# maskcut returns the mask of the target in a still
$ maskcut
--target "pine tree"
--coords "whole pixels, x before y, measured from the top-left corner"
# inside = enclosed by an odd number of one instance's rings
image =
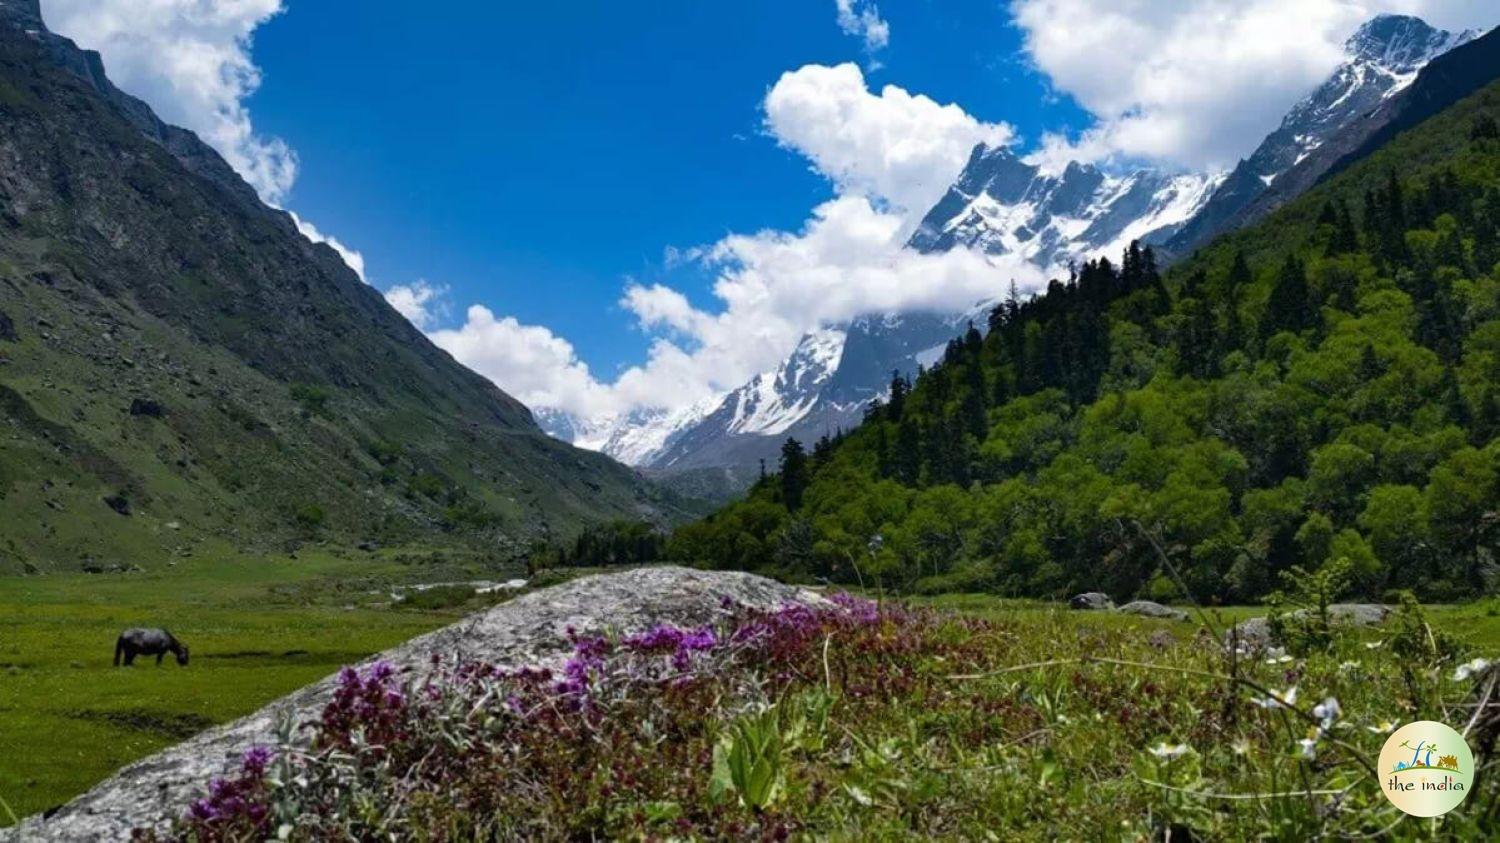
[[[1359,236],[1351,214],[1346,204],[1340,201],[1335,211],[1334,230],[1327,249],[1327,255],[1340,255],[1352,253],[1358,251],[1360,247]]]
[[[1442,394],[1442,400],[1449,422],[1459,427],[1468,427],[1471,422],[1469,408],[1463,398],[1455,372],[1450,365],[1444,368],[1440,383],[1440,387]]]
[[[1307,283],[1305,268],[1295,256],[1289,255],[1284,263],[1271,292],[1261,327],[1261,338],[1267,338],[1281,331],[1299,332],[1315,324],[1314,313]]]
[[[789,438],[781,448],[780,478],[783,503],[789,511],[795,512],[801,508],[805,491],[809,482],[806,454],[801,443],[794,438]]]
[[[889,390],[890,394],[887,402],[888,416],[892,421],[900,421],[904,414],[906,397],[909,391],[909,385],[905,379],[898,370],[893,370]]]

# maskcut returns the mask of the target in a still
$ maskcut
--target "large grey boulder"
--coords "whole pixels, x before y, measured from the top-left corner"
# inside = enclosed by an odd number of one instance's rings
[[[382,660],[417,673],[431,669],[432,654],[486,661],[500,666],[559,665],[571,651],[565,635],[570,627],[582,634],[639,632],[660,623],[694,626],[724,620],[732,610],[723,600],[742,606],[768,609],[792,603],[816,604],[824,601],[818,594],[744,573],[699,571],[675,567],[655,567],[589,577],[531,593],[437,631],[419,637],[369,659],[364,664]],[[0,841],[126,841],[137,827],[163,828],[203,792],[209,779],[235,770],[244,751],[254,745],[275,743],[275,725],[285,716],[300,722],[316,718],[329,699],[337,681],[333,675],[283,698],[242,719],[205,732],[177,746],[131,764],[46,818],[34,815],[13,828],[0,830]]]
[[[1138,600],[1125,604],[1119,608],[1120,613],[1139,615],[1149,617],[1182,621],[1187,619],[1188,615],[1185,611],[1160,604],[1152,601]]]
[[[1394,611],[1392,607],[1379,604],[1330,604],[1329,615],[1333,623],[1362,627],[1374,626],[1384,623]],[[1240,648],[1253,651],[1266,648],[1276,643],[1267,617],[1253,617],[1238,624],[1225,633],[1225,644],[1229,647],[1231,637],[1236,637]],[[1290,613],[1290,617],[1304,617],[1310,610],[1303,609]]]
[[[1107,610],[1114,609],[1115,605],[1109,595],[1099,592],[1088,592],[1075,595],[1069,601],[1070,608],[1076,610]]]

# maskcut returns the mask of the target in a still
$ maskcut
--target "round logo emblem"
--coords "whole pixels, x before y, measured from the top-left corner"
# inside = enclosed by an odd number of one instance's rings
[[[1422,817],[1435,817],[1453,810],[1464,800],[1472,788],[1475,770],[1472,752],[1460,734],[1445,724],[1432,721],[1416,721],[1400,728],[1390,735],[1381,752],[1378,765],[1383,793],[1400,810],[1410,815]]]

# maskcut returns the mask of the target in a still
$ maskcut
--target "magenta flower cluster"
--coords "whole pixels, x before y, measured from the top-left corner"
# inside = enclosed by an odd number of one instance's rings
[[[725,602],[736,618],[725,634],[708,625],[688,629],[665,623],[618,640],[566,630],[573,650],[559,672],[539,667],[508,669],[470,660],[446,664],[437,654],[420,685],[407,682],[389,662],[376,662],[363,671],[348,666],[338,674],[334,692],[314,729],[313,745],[324,759],[354,755],[357,763],[408,764],[411,757],[426,757],[441,747],[428,746],[431,718],[442,717],[446,705],[470,713],[487,699],[520,724],[541,712],[574,711],[590,717],[607,715],[597,701],[633,688],[692,683],[705,672],[739,663],[778,668],[840,629],[875,625],[902,613],[859,598],[835,594],[832,608],[789,605],[770,611],[746,610]],[[269,829],[271,796],[266,771],[274,755],[262,746],[246,752],[237,776],[212,781],[207,795],[193,803],[177,830],[180,839],[215,840],[263,837]],[[428,760],[430,769],[442,768],[442,762]],[[295,764],[313,763],[300,757]]]
[[[266,786],[265,775],[274,754],[268,747],[256,746],[243,753],[240,772],[231,778],[215,778],[210,781],[207,795],[190,803],[187,820],[199,830],[198,839],[205,840],[231,839],[239,837],[262,837],[268,831],[269,811],[264,798]]]
[[[339,674],[333,699],[325,708],[320,721],[319,743],[324,746],[346,749],[356,745],[356,732],[378,753],[383,745],[405,735],[404,724],[408,700],[394,665],[381,661],[373,664],[363,674],[351,667],[345,667]]]

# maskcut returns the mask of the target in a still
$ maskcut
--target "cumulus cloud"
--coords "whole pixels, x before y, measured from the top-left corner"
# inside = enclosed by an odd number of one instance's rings
[[[471,308],[464,326],[431,335],[459,359],[525,400],[592,418],[642,408],[675,409],[732,388],[779,363],[807,331],[865,314],[962,309],[1002,293],[1011,281],[1034,290],[1043,280],[1038,269],[1010,257],[992,257],[962,249],[939,255],[923,255],[903,248],[915,224],[958,175],[975,143],[1006,144],[1013,138],[1011,127],[978,121],[959,108],[892,86],[871,93],[858,66],[846,64],[835,67],[810,65],[781,76],[764,101],[766,130],[782,145],[803,154],[835,187],[836,196],[816,207],[800,230],[732,234],[715,243],[667,252],[669,264],[694,264],[714,274],[715,307],[700,310],[680,291],[661,284],[629,283],[618,303],[652,339],[646,359],[606,383],[596,380],[566,342],[543,328],[497,318],[485,308]]]
[[[312,242],[326,244],[335,250],[349,267],[357,274],[361,281],[368,283],[365,270],[365,263],[363,255],[358,251],[347,246],[334,237],[323,233],[311,222],[303,219],[293,211],[291,216],[299,231]]]
[[[512,317],[498,317],[489,309],[479,304],[468,308],[464,324],[457,328],[433,331],[427,335],[456,358],[529,406],[559,408],[585,416],[592,416],[612,409],[614,404],[606,389],[593,378],[587,365],[578,359],[573,346],[544,327],[524,325]]]
[[[297,159],[284,141],[257,133],[244,102],[260,84],[261,74],[249,55],[252,31],[284,8],[281,0],[41,0],[42,11],[49,28],[102,55],[109,76],[122,89],[147,101],[165,121],[191,129],[219,152],[268,204],[281,206],[296,179]]]
[[[870,0],[835,0],[838,25],[843,32],[861,39],[867,52],[873,53],[887,46],[890,38],[890,28],[887,22],[881,18],[876,4]]]
[[[1036,289],[1044,280],[1037,268],[1008,256],[993,257],[962,249],[932,256],[904,249],[907,218],[880,208],[867,197],[844,195],[819,205],[802,230],[730,235],[714,245],[702,260],[720,273],[712,290],[721,307],[715,314],[693,309],[677,292],[660,286],[628,288],[621,304],[647,328],[665,324],[685,335],[687,343],[657,348],[648,364],[628,371],[617,385],[627,402],[659,402],[662,395],[700,395],[710,390],[732,388],[778,363],[808,330],[869,313],[896,313],[923,310],[955,311],[1002,294],[1012,279],[1025,289]]]
[[[737,386],[780,362],[808,330],[869,313],[960,310],[1002,294],[1011,281],[1030,291],[1044,282],[1039,269],[1008,256],[992,257],[962,249],[939,255],[925,255],[904,249],[906,218],[878,207],[867,197],[845,195],[819,205],[802,230],[730,235],[704,250],[696,259],[719,274],[712,290],[719,305],[714,312],[697,309],[680,292],[662,285],[632,284],[619,302],[645,330],[668,332],[654,336],[646,360],[623,371],[612,383],[600,383],[576,356],[571,345],[542,327],[523,325],[511,317],[499,318],[483,306],[470,307],[465,325],[428,334],[457,358],[532,405],[554,407],[591,419],[643,407],[674,409]]]
[[[433,285],[424,280],[419,280],[411,284],[391,286],[383,294],[389,304],[416,327],[424,330],[434,326],[442,310],[443,298],[447,291],[446,287]]]
[[[842,193],[869,196],[909,213],[922,214],[934,204],[957,176],[977,142],[1004,146],[1015,137],[1010,125],[980,122],[955,104],[940,104],[928,97],[888,84],[877,94],[870,91],[858,65],[847,63],[836,66],[810,65],[783,74],[769,92],[764,103],[766,130],[782,145],[806,156],[814,168],[831,179]]]
[[[1466,0],[1054,0],[1012,0],[1011,9],[1031,61],[1058,91],[1067,93],[1099,120],[1079,137],[1046,137],[1038,160],[1055,163],[1073,157],[1094,161],[1114,157],[1156,159],[1194,169],[1230,167],[1275,126],[1290,104],[1313,89],[1343,60],[1343,43],[1361,23],[1380,12],[1412,13],[1449,29],[1493,25],[1494,3]]]

